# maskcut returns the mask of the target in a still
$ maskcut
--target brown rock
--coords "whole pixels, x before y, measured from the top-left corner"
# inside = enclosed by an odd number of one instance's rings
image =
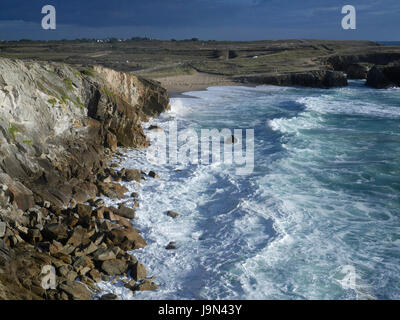
[[[151,279],[145,279],[135,287],[136,292],[137,291],[154,291],[158,289],[158,285],[154,283]]]
[[[90,277],[92,278],[94,282],[100,282],[102,280],[101,277],[101,273],[95,269],[92,269],[89,273]]]
[[[50,223],[52,224],[47,224],[42,231],[42,236],[43,234],[44,239],[49,240],[57,240],[57,241],[65,239],[68,237],[67,228],[64,224],[54,223]]]
[[[143,264],[139,262],[138,262],[134,264],[131,270],[131,277],[136,281],[140,280],[145,278],[147,274],[146,270]]]
[[[177,249],[177,246],[175,242],[171,242],[167,245],[166,249],[169,250],[173,250]]]
[[[88,205],[82,204],[78,204],[76,207],[77,212],[80,217],[90,217],[92,214],[92,207]]]
[[[102,220],[104,219],[104,211],[105,207],[103,206],[101,207],[96,209],[94,213],[97,219]]]
[[[78,276],[78,274],[74,271],[70,265],[64,265],[58,268],[58,274],[62,277],[66,278],[69,281],[75,281],[75,280]]]
[[[118,142],[116,137],[113,133],[109,132],[107,132],[105,145],[106,147],[111,149],[112,151],[116,151],[117,147],[117,142]]]
[[[77,226],[73,232],[73,233],[67,242],[67,245],[69,245],[75,248],[81,245],[82,245],[83,242],[88,239],[87,229],[86,231],[82,226]]]
[[[28,231],[27,240],[32,244],[36,244],[42,241],[43,239],[42,235],[39,229],[29,229]]]
[[[119,225],[123,226],[124,227],[130,228],[132,226],[129,220],[116,214],[114,214],[114,216]]]
[[[0,238],[3,238],[5,236],[6,230],[6,223],[1,221],[0,222]]]
[[[112,226],[110,222],[108,221],[103,221],[100,226],[100,230],[104,232],[108,232],[112,230]]]
[[[8,186],[8,190],[10,194],[11,198],[11,201],[17,205],[19,209],[23,210],[24,211],[28,210],[30,208],[34,207],[35,203],[32,191],[19,182],[14,182],[13,184]]]
[[[100,300],[119,300],[118,296],[114,294],[110,293],[109,293],[102,295],[100,298]]]
[[[98,247],[95,243],[91,242],[90,241],[89,245],[82,250],[82,254],[85,255],[89,255],[96,251],[97,249],[98,251]]]
[[[167,210],[167,215],[170,217],[174,218],[174,219],[180,216],[180,214],[174,211],[169,210],[168,212]]]
[[[126,206],[122,204],[121,206],[120,204],[118,209],[113,208],[113,212],[116,214],[125,218],[132,219],[134,219],[136,214],[135,209],[127,207]]]
[[[146,241],[140,235],[138,230],[134,228],[123,228],[119,229],[115,229],[110,232],[109,236],[113,243],[121,248],[121,249],[126,250],[132,250],[136,249],[143,248],[147,245]]]
[[[84,284],[72,281],[67,280],[59,285],[59,289],[65,292],[71,299],[76,300],[90,300],[92,295],[92,294],[89,290]]]
[[[111,276],[122,274],[126,272],[128,267],[126,261],[118,259],[114,259],[112,260],[108,260],[103,262],[101,267],[103,271],[107,274]]]
[[[116,256],[112,248],[103,249],[105,248],[99,248],[98,250],[94,252],[93,256],[95,260],[100,261],[104,261],[111,260],[116,258]]]
[[[80,256],[82,257],[78,257],[73,264],[73,266],[76,272],[80,273],[83,269],[87,271],[95,267],[94,266],[93,262],[89,257],[85,256]]]
[[[153,178],[158,178],[158,176],[154,171],[150,171],[148,174],[148,176],[152,177]]]
[[[164,130],[160,127],[156,125],[150,125],[148,129],[148,130],[155,131],[162,131]]]
[[[133,291],[135,290],[136,285],[136,281],[134,280],[130,280],[129,282],[125,283],[124,287]]]
[[[59,242],[55,240],[53,240],[51,244],[49,246],[49,250],[51,255],[54,255],[60,252],[63,248],[63,247],[62,243]]]
[[[141,180],[141,172],[139,170],[135,169],[126,169],[124,177],[124,180],[129,182],[132,181],[140,182]]]

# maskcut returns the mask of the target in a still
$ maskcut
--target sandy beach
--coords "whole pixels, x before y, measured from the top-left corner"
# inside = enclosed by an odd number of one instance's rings
[[[197,72],[189,75],[181,75],[166,77],[159,78],[155,78],[155,80],[159,81],[163,87],[167,89],[171,97],[175,97],[179,95],[184,92],[195,91],[203,90],[211,86],[236,86],[241,84],[233,81],[228,77],[224,76]]]

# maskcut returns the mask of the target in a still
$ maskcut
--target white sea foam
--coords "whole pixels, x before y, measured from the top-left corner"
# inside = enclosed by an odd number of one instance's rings
[[[391,90],[379,92],[386,103],[362,102],[376,92],[356,87],[327,91],[316,89],[284,88],[261,86],[256,88],[234,87],[213,87],[206,91],[189,93],[193,98],[172,98],[172,110],[151,122],[168,131],[167,120],[178,118],[182,127],[246,127],[254,125],[256,136],[256,168],[252,175],[244,178],[236,176],[230,167],[219,164],[179,167],[151,164],[147,162],[144,149],[129,152],[123,166],[156,171],[161,178],[147,180],[140,183],[125,183],[130,192],[135,191],[140,194],[140,203],[134,223],[142,232],[148,243],[146,248],[132,252],[146,265],[149,275],[154,275],[161,288],[155,292],[141,292],[134,295],[120,284],[102,283],[102,287],[127,299],[329,299],[399,298],[398,284],[393,280],[399,273],[399,204],[393,196],[400,173],[394,159],[399,159],[399,147],[388,132],[395,134],[394,127],[379,128],[372,135],[361,127],[345,129],[345,123],[333,122],[331,115],[343,115],[376,117],[395,121],[400,116],[393,102],[399,92]],[[343,266],[354,266],[357,273],[356,288],[348,289],[343,285]],[[165,214],[167,210],[177,210],[181,215],[176,221]],[[387,156],[374,150],[384,143],[391,152]],[[169,252],[165,247],[172,240],[180,247]],[[356,101],[357,91],[360,101]]]

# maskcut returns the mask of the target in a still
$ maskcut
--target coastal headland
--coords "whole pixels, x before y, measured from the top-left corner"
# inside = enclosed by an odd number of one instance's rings
[[[141,203],[119,182],[126,181],[141,183],[142,179],[157,179],[156,172],[143,172],[141,168],[131,169],[119,168],[118,160],[124,157],[119,148],[145,148],[149,144],[142,127],[143,123],[169,109],[169,97],[186,91],[201,90],[214,85],[255,85],[264,84],[326,88],[347,85],[348,79],[366,79],[366,85],[377,88],[400,86],[400,47],[384,46],[369,41],[338,41],[302,40],[238,42],[141,40],[120,42],[68,41],[36,42],[30,41],[0,42],[0,299],[89,299],[98,292],[96,282],[111,280],[121,276],[131,276],[124,286],[134,291],[157,289],[156,279],[147,274],[145,266],[128,252],[146,246],[146,241],[134,227],[135,209]],[[123,201],[118,208],[105,206],[102,196]],[[105,295],[103,299],[117,299],[112,295]]]
[[[273,40],[242,42],[189,40],[175,41],[165,41],[141,39],[122,41],[111,40],[99,42],[92,40],[60,41],[43,42],[27,41],[4,42],[0,44],[0,56],[28,60],[38,60],[60,62],[80,66],[100,65],[119,71],[127,72],[158,81],[172,94],[205,89],[210,86],[231,85],[252,85],[267,84],[288,86],[293,85],[308,86],[324,88],[347,85],[347,79],[367,79],[369,71],[375,66],[387,65],[400,59],[400,46],[388,46],[370,41],[340,41],[303,39],[285,40]],[[394,77],[393,70],[380,77],[375,68],[367,84],[377,88],[376,80],[389,86],[397,83],[387,78]]]

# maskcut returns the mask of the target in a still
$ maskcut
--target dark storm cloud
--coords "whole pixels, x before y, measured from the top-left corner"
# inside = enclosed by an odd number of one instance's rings
[[[0,38],[35,37],[43,38],[56,37],[87,37],[97,37],[101,34],[125,37],[131,35],[149,35],[160,38],[196,36],[205,39],[237,39],[242,40],[292,38],[318,38],[345,39],[349,38],[360,39],[399,39],[400,1],[396,0],[377,1],[373,0],[300,0],[138,0],[99,0],[95,1],[69,0],[0,0]],[[340,27],[341,9],[344,4],[353,4],[357,9],[358,27],[356,31],[344,32]],[[57,12],[57,31],[51,33],[40,30],[41,8],[47,4],[55,5]]]

